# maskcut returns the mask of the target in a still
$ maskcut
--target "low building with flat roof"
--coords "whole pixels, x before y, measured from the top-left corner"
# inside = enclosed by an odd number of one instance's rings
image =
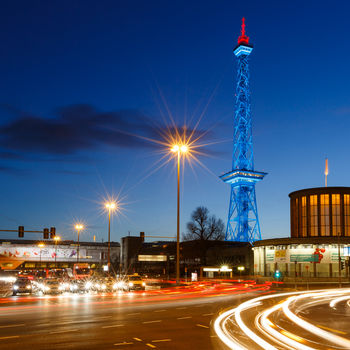
[[[253,272],[253,254],[250,243],[206,240],[202,241],[198,240],[180,242],[180,273],[181,277],[189,276],[192,272],[204,277],[214,277],[213,270],[204,271],[205,267],[215,268],[219,271],[222,266],[228,266],[232,273],[237,275],[241,274],[249,274]],[[174,277],[176,270],[176,241],[166,241],[144,242],[144,234],[143,232],[138,236],[122,237],[121,254],[122,271],[126,273],[136,273],[169,277]],[[244,267],[244,273],[240,272],[238,267]]]
[[[16,240],[0,239],[0,269],[6,270],[15,269],[33,269],[56,268],[64,268],[71,267],[76,263],[88,263],[92,268],[101,266],[107,263],[107,250],[108,252],[107,242],[102,243],[94,242],[79,242],[79,259],[78,256],[78,244],[74,241],[60,241],[55,245],[55,241],[49,240],[44,241],[15,239]],[[116,242],[111,242],[111,261],[119,260],[120,244]]]

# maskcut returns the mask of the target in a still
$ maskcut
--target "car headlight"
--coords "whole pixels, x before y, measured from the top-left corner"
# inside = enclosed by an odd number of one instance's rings
[[[45,285],[45,289],[44,287],[45,291],[49,291],[50,289],[50,287],[46,286]]]
[[[96,283],[95,286],[95,288],[99,289],[100,288],[100,284]]]
[[[101,289],[104,290],[106,289],[106,285],[104,284],[102,284]]]
[[[19,288],[19,286],[18,285],[14,285],[13,288],[14,290],[18,290]]]
[[[133,282],[129,282],[128,284],[130,288],[131,287],[134,285]]]
[[[142,286],[146,286],[146,283],[144,282],[142,282]]]
[[[90,289],[92,287],[92,283],[88,281],[87,283],[86,281],[85,288],[86,289]]]
[[[73,285],[73,289],[76,290],[78,289],[78,286],[77,285]]]
[[[125,282],[121,281],[119,282],[117,282],[117,287],[120,288],[124,288],[125,286]]]
[[[31,287],[32,286],[28,285],[27,284],[26,289],[31,289]]]

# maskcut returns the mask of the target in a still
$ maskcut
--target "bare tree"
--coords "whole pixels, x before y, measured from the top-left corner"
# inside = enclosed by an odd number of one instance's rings
[[[187,223],[187,233],[183,235],[183,241],[196,240],[204,241],[213,240],[223,240],[225,236],[224,229],[224,224],[222,220],[215,217],[215,215],[210,216],[209,211],[206,207],[200,206],[193,211],[191,215],[191,221]]]

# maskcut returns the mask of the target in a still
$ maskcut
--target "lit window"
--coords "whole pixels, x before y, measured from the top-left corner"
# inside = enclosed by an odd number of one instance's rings
[[[344,223],[345,235],[349,236],[350,234],[350,195],[348,194],[344,194]]]
[[[302,237],[306,237],[307,235],[307,217],[306,196],[304,196],[301,198],[302,206],[301,210],[302,212]]]
[[[311,195],[310,198],[310,235],[313,236],[318,236],[318,219],[317,200],[317,195]]]
[[[335,236],[340,235],[341,231],[341,226],[340,207],[340,194],[332,194],[332,235]]]
[[[327,194],[324,194],[320,195],[320,209],[321,229],[321,236],[329,236],[330,234],[329,212],[329,195]]]

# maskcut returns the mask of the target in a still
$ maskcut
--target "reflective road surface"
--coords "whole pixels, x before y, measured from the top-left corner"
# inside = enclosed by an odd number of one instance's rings
[[[0,349],[21,349],[25,350],[50,349],[189,349],[214,349],[222,346],[211,326],[219,311],[232,305],[238,305],[245,300],[271,292],[269,285],[257,285],[253,283],[198,283],[188,286],[168,288],[169,289],[97,294],[68,294],[56,296],[20,296],[0,298]]]
[[[302,350],[317,349],[350,349],[350,289],[330,289],[326,290],[271,294],[253,298],[222,312],[214,321],[214,333],[227,347],[223,348],[236,349],[298,349]]]

